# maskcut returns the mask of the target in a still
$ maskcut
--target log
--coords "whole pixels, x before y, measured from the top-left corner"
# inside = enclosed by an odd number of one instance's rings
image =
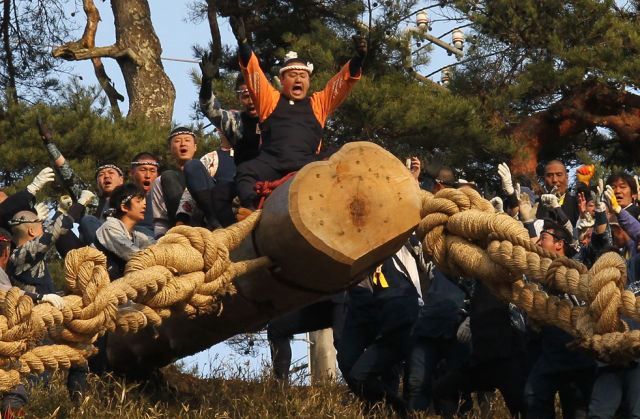
[[[192,355],[236,334],[261,328],[273,317],[300,308],[346,288],[361,279],[363,275],[394,254],[405,242],[420,220],[421,201],[418,184],[401,161],[377,145],[366,142],[354,142],[344,146],[327,161],[316,162],[306,165],[293,177],[277,188],[265,202],[260,222],[254,231],[231,256],[234,261],[245,260],[265,255],[271,258],[276,267],[257,271],[234,279],[237,294],[222,297],[223,310],[220,315],[203,315],[196,318],[174,317],[166,319],[158,330],[145,329],[136,335],[110,336],[107,353],[109,368],[133,377],[144,376],[154,368],[161,367],[185,356]]]

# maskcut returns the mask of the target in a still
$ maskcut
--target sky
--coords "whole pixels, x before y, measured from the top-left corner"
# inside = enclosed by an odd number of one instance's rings
[[[191,1],[179,0],[165,1],[149,0],[153,24],[162,46],[162,57],[186,60],[194,60],[191,48],[193,44],[207,45],[211,39],[207,21],[199,23],[187,22],[187,5]],[[207,376],[221,365],[226,364],[245,370],[250,374],[256,374],[269,360],[268,350],[264,342],[255,358],[236,354],[223,343],[183,360],[187,368],[197,367],[200,374]],[[187,125],[191,122],[192,106],[197,99],[199,87],[193,84],[189,75],[194,69],[199,70],[197,63],[188,63],[170,60],[163,60],[165,71],[175,86],[176,92],[173,120],[178,125]],[[110,4],[104,1],[94,2],[100,13],[101,18],[96,37],[96,46],[107,46],[115,43],[115,32]],[[71,74],[82,77],[81,83],[93,85],[97,84],[92,65],[89,61],[68,62]],[[431,64],[419,69],[421,74],[428,74],[455,61],[455,57],[449,56],[441,49],[434,48]],[[126,96],[126,88],[119,68],[114,59],[104,58],[103,63],[117,90]],[[292,343],[293,360],[306,364],[307,345],[302,339],[306,336],[298,335],[297,340]],[[225,19],[220,19],[220,24],[223,44],[235,46],[235,40]],[[82,10],[69,8],[68,15],[75,11],[75,18],[80,29],[75,40],[80,39],[84,26],[85,16]],[[436,23],[431,33],[438,36],[453,28]],[[124,114],[127,110],[128,105],[126,101],[119,106]],[[441,80],[438,73],[430,78],[435,81]],[[451,42],[450,36],[444,41]]]
[[[207,21],[198,23],[187,22],[187,5],[192,0],[176,0],[168,1],[150,0],[150,5],[152,21],[162,46],[162,57],[186,60],[196,60],[191,49],[193,44],[207,45],[211,38]],[[191,120],[193,102],[197,100],[199,87],[194,85],[189,76],[194,69],[199,70],[198,64],[164,59],[163,63],[166,73],[175,85],[176,93],[173,120],[176,124],[188,124]],[[110,4],[104,1],[95,1],[96,6],[99,10],[101,18],[96,37],[96,46],[106,46],[115,43],[115,32]],[[91,63],[86,61],[67,62],[72,74],[82,76],[84,84],[97,84]],[[446,52],[436,47],[433,52],[431,64],[419,69],[421,74],[428,74],[450,63],[455,62],[455,58],[446,54]],[[119,68],[114,59],[105,58],[103,60],[107,73],[114,83],[117,90],[126,96],[126,88]],[[235,47],[235,40],[226,19],[219,19],[223,44]],[[452,26],[438,23],[437,9],[430,9],[430,18],[434,21],[432,34],[438,36],[450,30]],[[75,40],[79,39],[84,28],[85,16],[82,10],[69,8],[69,15],[74,12],[76,21],[80,29]],[[125,101],[121,105],[121,110],[125,113],[129,104]],[[440,81],[440,72],[430,78],[435,81]],[[450,34],[444,40],[451,43]],[[424,2],[426,6],[431,2]]]

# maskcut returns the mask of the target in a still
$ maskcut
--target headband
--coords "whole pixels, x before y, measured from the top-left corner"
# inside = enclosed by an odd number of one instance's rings
[[[143,165],[151,165],[157,167],[155,168],[159,168],[159,164],[155,161],[136,161],[131,163],[132,168],[135,167]]]
[[[24,215],[19,218],[15,219],[16,218],[13,218],[6,223],[11,227],[26,223],[34,223],[41,222],[43,221],[38,218],[34,219],[27,219]]]
[[[0,242],[10,242],[12,241],[3,235],[0,235]]]
[[[193,136],[195,139],[195,133],[190,130],[186,129],[182,130],[180,130],[172,132],[170,134],[167,138],[168,143],[173,137],[183,134],[188,134]]]
[[[136,194],[130,194],[123,199],[120,204],[125,204],[129,202]]]
[[[305,65],[300,63],[300,60],[298,60],[298,54],[294,51],[290,51],[284,56],[285,62],[285,66],[279,70],[279,74],[282,75],[285,71],[292,70],[304,70],[311,74],[314,68],[313,64],[309,62]],[[293,61],[297,63],[292,65],[287,65],[287,62],[291,62],[289,61]]]
[[[123,176],[123,173],[121,169],[117,166],[113,164],[106,164],[98,167],[95,172],[95,177],[97,178],[99,174],[100,171],[104,169],[110,168],[114,169],[118,172],[120,176]]]
[[[103,214],[108,217],[112,217],[116,213],[117,209],[113,207],[107,208],[109,209],[104,210]],[[127,196],[120,202],[120,205],[126,205],[133,197],[137,195],[138,194],[131,194]]]

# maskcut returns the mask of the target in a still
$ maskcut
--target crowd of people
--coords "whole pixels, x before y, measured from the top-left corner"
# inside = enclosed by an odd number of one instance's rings
[[[350,389],[370,406],[384,399],[397,412],[430,411],[448,418],[472,408],[472,392],[500,392],[513,417],[554,418],[558,393],[563,417],[611,418],[616,417],[640,417],[640,367],[637,362],[622,366],[605,364],[567,347],[573,337],[557,327],[538,324],[514,305],[499,301],[480,280],[445,274],[423,255],[414,236],[400,251],[357,285],[338,295],[275,319],[268,326],[268,335],[271,342],[274,374],[286,381],[291,356],[281,339],[292,334],[332,325],[339,368]],[[615,173],[604,180],[593,180],[594,167],[588,164],[577,169],[575,187],[571,190],[568,171],[563,163],[555,159],[545,164],[543,185],[515,186],[507,164],[496,167],[502,193],[490,200],[497,212],[519,220],[527,230],[532,241],[547,250],[583,263],[589,269],[604,252],[617,252],[627,260],[627,288],[639,296],[640,278],[636,274],[640,242],[638,192],[638,178],[624,172]],[[475,184],[455,177],[453,169],[442,168],[436,176],[422,178],[421,187],[435,193],[445,188],[476,188]],[[548,293],[580,306],[586,304],[576,297],[548,289]],[[631,330],[638,329],[637,321],[623,318]],[[421,164],[414,159],[412,167],[417,178]],[[398,392],[401,377],[404,391]]]
[[[130,257],[155,241],[175,225],[190,224],[214,229],[230,225],[260,206],[255,182],[277,180],[310,162],[322,159],[322,131],[327,118],[339,106],[360,77],[368,46],[362,38],[354,38],[355,56],[318,92],[308,95],[313,66],[290,52],[280,72],[281,91],[270,85],[248,43],[241,21],[232,24],[238,42],[241,73],[235,85],[240,110],[225,110],[211,88],[217,70],[210,54],[202,57],[202,82],[199,98],[201,109],[220,133],[221,146],[197,159],[195,135],[187,126],[174,128],[166,139],[174,168],[159,172],[159,159],[144,150],[132,157],[126,184],[124,169],[108,161],[95,168],[96,191],[77,175],[57,146],[44,120],[38,126],[53,168],[44,168],[24,190],[8,196],[0,192],[0,287],[5,290],[17,287],[36,304],[51,304],[61,309],[65,303],[55,288],[44,257],[53,246],[63,258],[71,249],[89,245],[105,252],[110,279],[120,278]],[[332,327],[339,368],[352,393],[369,405],[385,400],[399,415],[414,411],[432,411],[447,417],[471,409],[471,393],[500,391],[511,414],[535,418],[553,417],[558,392],[564,417],[640,417],[640,369],[637,363],[623,366],[606,365],[566,347],[573,338],[559,328],[532,323],[516,306],[498,300],[481,281],[445,274],[424,257],[418,239],[414,236],[396,253],[350,289],[274,319],[267,324],[275,378],[288,381],[291,361],[290,337],[296,333]],[[546,250],[580,261],[589,268],[604,251],[619,252],[628,262],[628,288],[637,294],[640,290],[638,272],[640,235],[638,178],[621,171],[603,181],[593,179],[594,166],[579,167],[573,190],[565,164],[555,159],[545,164],[544,185],[515,185],[507,164],[496,167],[502,193],[491,200],[496,212],[520,220],[533,241]],[[435,193],[446,188],[475,187],[474,183],[457,179],[453,169],[443,167],[435,177],[424,176],[419,159],[413,157],[408,168],[421,187]],[[86,389],[86,373],[104,371],[107,334],[95,343],[102,350],[84,366],[69,371],[68,386],[71,398],[81,398]],[[51,217],[47,207],[33,202],[38,191],[56,178],[68,191]],[[3,396],[2,411],[18,415],[28,398],[26,388],[19,386]],[[577,306],[585,304],[573,295],[559,295]],[[633,320],[625,318],[630,329],[638,328]],[[71,227],[78,223],[78,236]]]

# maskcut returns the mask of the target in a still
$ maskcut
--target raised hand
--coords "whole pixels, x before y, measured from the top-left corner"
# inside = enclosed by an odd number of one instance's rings
[[[501,179],[503,189],[506,195],[513,195],[514,191],[510,169],[506,163],[500,163],[498,166],[498,174]]]
[[[607,205],[611,211],[617,214],[619,214],[621,210],[621,208],[619,204],[611,186],[607,185],[604,191],[604,195],[605,201]]]
[[[358,57],[363,58],[365,57],[368,51],[368,47],[366,39],[360,35],[354,35],[352,38],[354,49]]]
[[[591,179],[595,173],[595,166],[593,165],[583,165],[577,169],[576,175],[579,182],[581,182],[587,185],[589,185]]]
[[[519,201],[519,208],[520,220],[524,223],[531,222],[535,220],[538,206],[537,202],[534,207],[531,204],[529,195],[526,193],[521,193]]]
[[[500,213],[504,212],[503,205],[503,201],[500,197],[496,196],[490,200],[490,202],[494,208],[494,209],[496,213]]]
[[[204,53],[199,64],[202,74],[202,79],[210,82],[217,74],[219,70],[219,59],[213,57],[213,52]]]
[[[239,44],[243,43],[247,40],[244,22],[241,16],[233,16],[233,15],[229,17],[229,21],[230,25],[235,37]]]
[[[544,206],[550,209],[556,208],[561,206],[560,205],[558,199],[558,198],[555,194],[551,193],[547,194],[543,194],[541,197],[541,201]]]
[[[578,202],[578,207],[581,215],[585,214],[587,207],[587,202],[585,196],[583,192],[581,192],[577,194]]]
[[[27,187],[28,192],[35,196],[39,190],[41,190],[43,186],[47,183],[52,182],[55,178],[54,170],[50,167],[46,167],[38,173],[34,179]]]
[[[79,198],[78,201],[80,204],[86,207],[95,197],[94,193],[88,190],[82,190]]]
[[[37,118],[37,122],[41,138],[45,144],[51,143],[53,141],[53,137],[50,131],[50,129],[45,123],[39,115]]]

